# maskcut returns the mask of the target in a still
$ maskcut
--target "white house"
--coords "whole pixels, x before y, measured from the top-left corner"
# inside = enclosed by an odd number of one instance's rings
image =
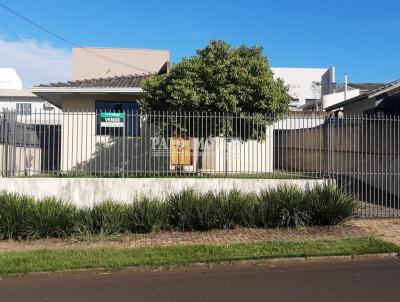
[[[335,71],[335,67],[325,68],[279,68],[273,67],[272,69],[275,78],[280,78],[289,87],[289,94],[292,98],[291,106],[293,109],[309,103],[315,102],[325,95],[333,93],[336,84]]]
[[[50,103],[27,90],[22,89],[22,82],[16,71],[11,68],[0,68],[0,112],[9,111],[15,111],[18,121],[34,124],[57,123],[60,110]]]
[[[378,89],[386,85],[382,83],[349,83],[346,90],[345,84],[341,85],[336,89],[334,93],[328,95],[324,95],[322,99],[322,109],[329,108],[345,101],[359,96],[367,94],[374,90]]]
[[[20,78],[14,69],[10,68],[0,68],[0,90],[7,89],[17,90],[21,90],[22,88],[22,82]]]

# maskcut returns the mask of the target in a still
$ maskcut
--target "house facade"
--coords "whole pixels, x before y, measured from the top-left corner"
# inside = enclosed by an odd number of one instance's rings
[[[143,75],[125,76],[95,79],[79,81],[72,81],[64,83],[57,83],[31,88],[32,92],[48,100],[63,111],[61,125],[62,123],[61,154],[61,170],[66,171],[71,170],[91,159],[99,145],[106,145],[110,144],[112,139],[124,135],[135,137],[138,125],[136,121],[138,109],[137,100],[138,96],[143,92],[140,86],[141,81],[147,77]],[[112,126],[106,128],[101,128],[100,121],[100,116],[101,112],[108,112],[112,113],[125,112],[130,112],[129,116],[125,117],[123,126],[111,131]],[[123,134],[122,131],[128,131]]]
[[[265,140],[249,140],[245,141],[226,139],[218,135],[202,137],[201,133],[185,135],[174,133],[161,134],[160,128],[162,123],[177,117],[161,113],[141,114],[136,101],[142,92],[141,84],[147,75],[123,76],[43,85],[30,89],[36,94],[50,101],[62,110],[61,162],[60,171],[99,171],[112,174],[127,170],[146,174],[150,171],[164,172],[177,171],[194,173],[199,170],[206,173],[237,172],[271,172],[273,168],[273,138],[272,127],[267,127]],[[187,125],[191,123],[192,127],[199,127],[200,123],[206,123],[211,120],[185,116],[178,116]]]

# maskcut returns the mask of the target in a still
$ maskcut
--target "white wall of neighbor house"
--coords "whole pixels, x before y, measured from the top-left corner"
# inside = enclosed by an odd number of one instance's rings
[[[0,68],[0,90],[2,89],[6,89],[21,90],[22,88],[22,82],[15,69],[11,68]]]
[[[143,49],[115,48],[87,47],[84,48],[74,47],[72,51],[72,80],[79,80],[95,78],[99,78],[148,73],[157,73],[166,62],[170,60],[170,54],[169,50]]]
[[[343,92],[338,92],[336,93],[335,93],[323,96],[323,107],[324,109],[328,107],[332,106],[341,102],[345,101],[345,93]],[[346,98],[347,100],[360,95],[360,90],[358,89],[347,90]]]
[[[40,98],[36,97],[30,97],[0,96],[0,112],[9,111],[15,112],[17,121],[22,123],[37,124],[41,124],[58,125],[60,122],[60,109],[52,105],[46,101]]]
[[[327,68],[285,68],[273,67],[272,70],[274,74],[274,78],[278,78],[282,79],[289,89],[289,94],[292,98],[291,107],[297,107],[303,105],[308,101],[320,99],[322,95],[328,94],[332,92],[336,80],[335,77],[335,67]],[[319,82],[320,86],[317,86]]]
[[[55,119],[54,113],[58,113],[59,109],[49,103],[45,100],[38,97],[29,91],[22,88],[22,82],[16,71],[11,68],[0,68],[0,112],[7,111],[15,111],[17,114],[17,120],[20,122],[34,124],[36,119],[38,124],[53,123]],[[50,117],[51,112],[52,116]]]

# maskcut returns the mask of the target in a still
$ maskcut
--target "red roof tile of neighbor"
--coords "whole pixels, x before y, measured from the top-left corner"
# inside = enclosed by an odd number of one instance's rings
[[[42,84],[37,87],[58,88],[131,88],[140,87],[141,82],[145,79],[149,77],[150,74],[142,74],[144,75],[139,75],[119,76],[103,78],[89,79],[75,81],[61,82],[46,84]]]

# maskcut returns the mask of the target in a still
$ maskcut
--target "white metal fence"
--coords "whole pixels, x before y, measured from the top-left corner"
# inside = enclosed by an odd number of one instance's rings
[[[65,111],[61,112],[33,112],[29,115],[19,115],[15,112],[3,112],[0,116],[0,169],[2,177],[36,177],[43,176],[66,177],[261,177],[279,178],[284,177],[321,178],[335,181],[339,188],[358,197],[362,206],[360,217],[400,217],[400,160],[399,156],[400,116],[368,116],[354,115],[337,118],[328,116],[324,113],[298,113],[280,117],[266,116],[258,114],[246,115],[218,113],[168,112],[103,112]]]

